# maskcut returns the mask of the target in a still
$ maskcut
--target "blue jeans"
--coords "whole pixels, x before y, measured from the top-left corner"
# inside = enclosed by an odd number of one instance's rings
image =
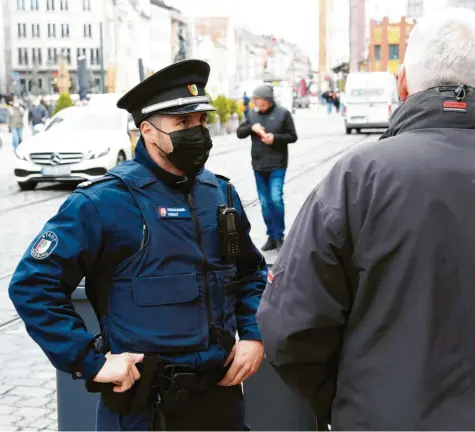
[[[284,236],[285,226],[285,214],[283,194],[284,183],[286,172],[285,167],[267,172],[259,171],[254,171],[256,182],[257,190],[261,206],[263,216],[267,229],[267,235],[274,240],[280,239]]]
[[[199,431],[244,431],[246,426],[244,410],[244,403],[242,390],[240,385],[232,387],[216,387],[198,396],[192,397],[182,411],[175,414],[165,414],[168,430]],[[126,416],[114,413],[106,407],[101,397],[98,403],[96,421],[96,431],[148,431],[149,415]]]
[[[23,128],[14,128],[11,130],[12,138],[12,142],[14,150],[18,147],[18,145],[22,142]]]

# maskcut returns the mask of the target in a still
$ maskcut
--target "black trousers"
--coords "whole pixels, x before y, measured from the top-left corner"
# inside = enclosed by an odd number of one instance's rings
[[[243,395],[241,385],[231,387],[223,387],[217,386],[202,394],[192,396],[183,411],[175,414],[165,414],[167,430],[174,431],[243,431],[248,429],[245,423]],[[97,411],[96,426],[96,431],[147,431],[149,427],[150,415],[124,416],[110,411],[100,398]],[[157,424],[161,423],[157,419]]]

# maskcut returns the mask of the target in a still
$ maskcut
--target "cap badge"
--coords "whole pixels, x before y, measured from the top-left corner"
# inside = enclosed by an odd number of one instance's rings
[[[198,94],[198,89],[196,85],[192,84],[187,86],[189,87],[188,88],[190,92],[193,96],[197,96]]]

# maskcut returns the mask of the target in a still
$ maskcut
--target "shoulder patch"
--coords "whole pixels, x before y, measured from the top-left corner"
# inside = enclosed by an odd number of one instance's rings
[[[34,244],[30,252],[31,256],[37,260],[41,260],[47,258],[54,250],[57,246],[59,242],[57,235],[51,231],[47,231],[40,235],[40,236]]]
[[[78,188],[82,189],[87,188],[95,184],[97,184],[105,181],[108,180],[114,179],[115,177],[107,175],[103,176],[96,179],[87,181],[78,184],[77,188]]]
[[[230,180],[230,179],[222,175],[216,174],[215,175],[216,177],[220,179],[225,180],[227,182],[231,181]]]

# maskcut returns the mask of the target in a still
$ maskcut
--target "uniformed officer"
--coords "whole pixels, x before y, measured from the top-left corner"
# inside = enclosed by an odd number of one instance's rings
[[[74,191],[29,247],[16,269],[9,290],[10,296],[30,335],[38,343],[55,367],[85,380],[89,391],[101,391],[97,420],[97,430],[141,430],[160,427],[175,430],[241,430],[245,427],[241,383],[256,372],[263,358],[263,348],[255,316],[267,276],[265,261],[250,239],[250,226],[239,197],[229,181],[203,168],[213,143],[206,125],[206,112],[215,110],[204,91],[211,67],[203,61],[190,60],[170,65],[139,84],[119,100],[118,107],[130,112],[141,133],[134,160],[123,163],[98,180],[86,183]],[[71,294],[85,275],[86,293],[99,318],[101,337],[91,335],[71,304]],[[237,329],[239,342],[234,342]]]

